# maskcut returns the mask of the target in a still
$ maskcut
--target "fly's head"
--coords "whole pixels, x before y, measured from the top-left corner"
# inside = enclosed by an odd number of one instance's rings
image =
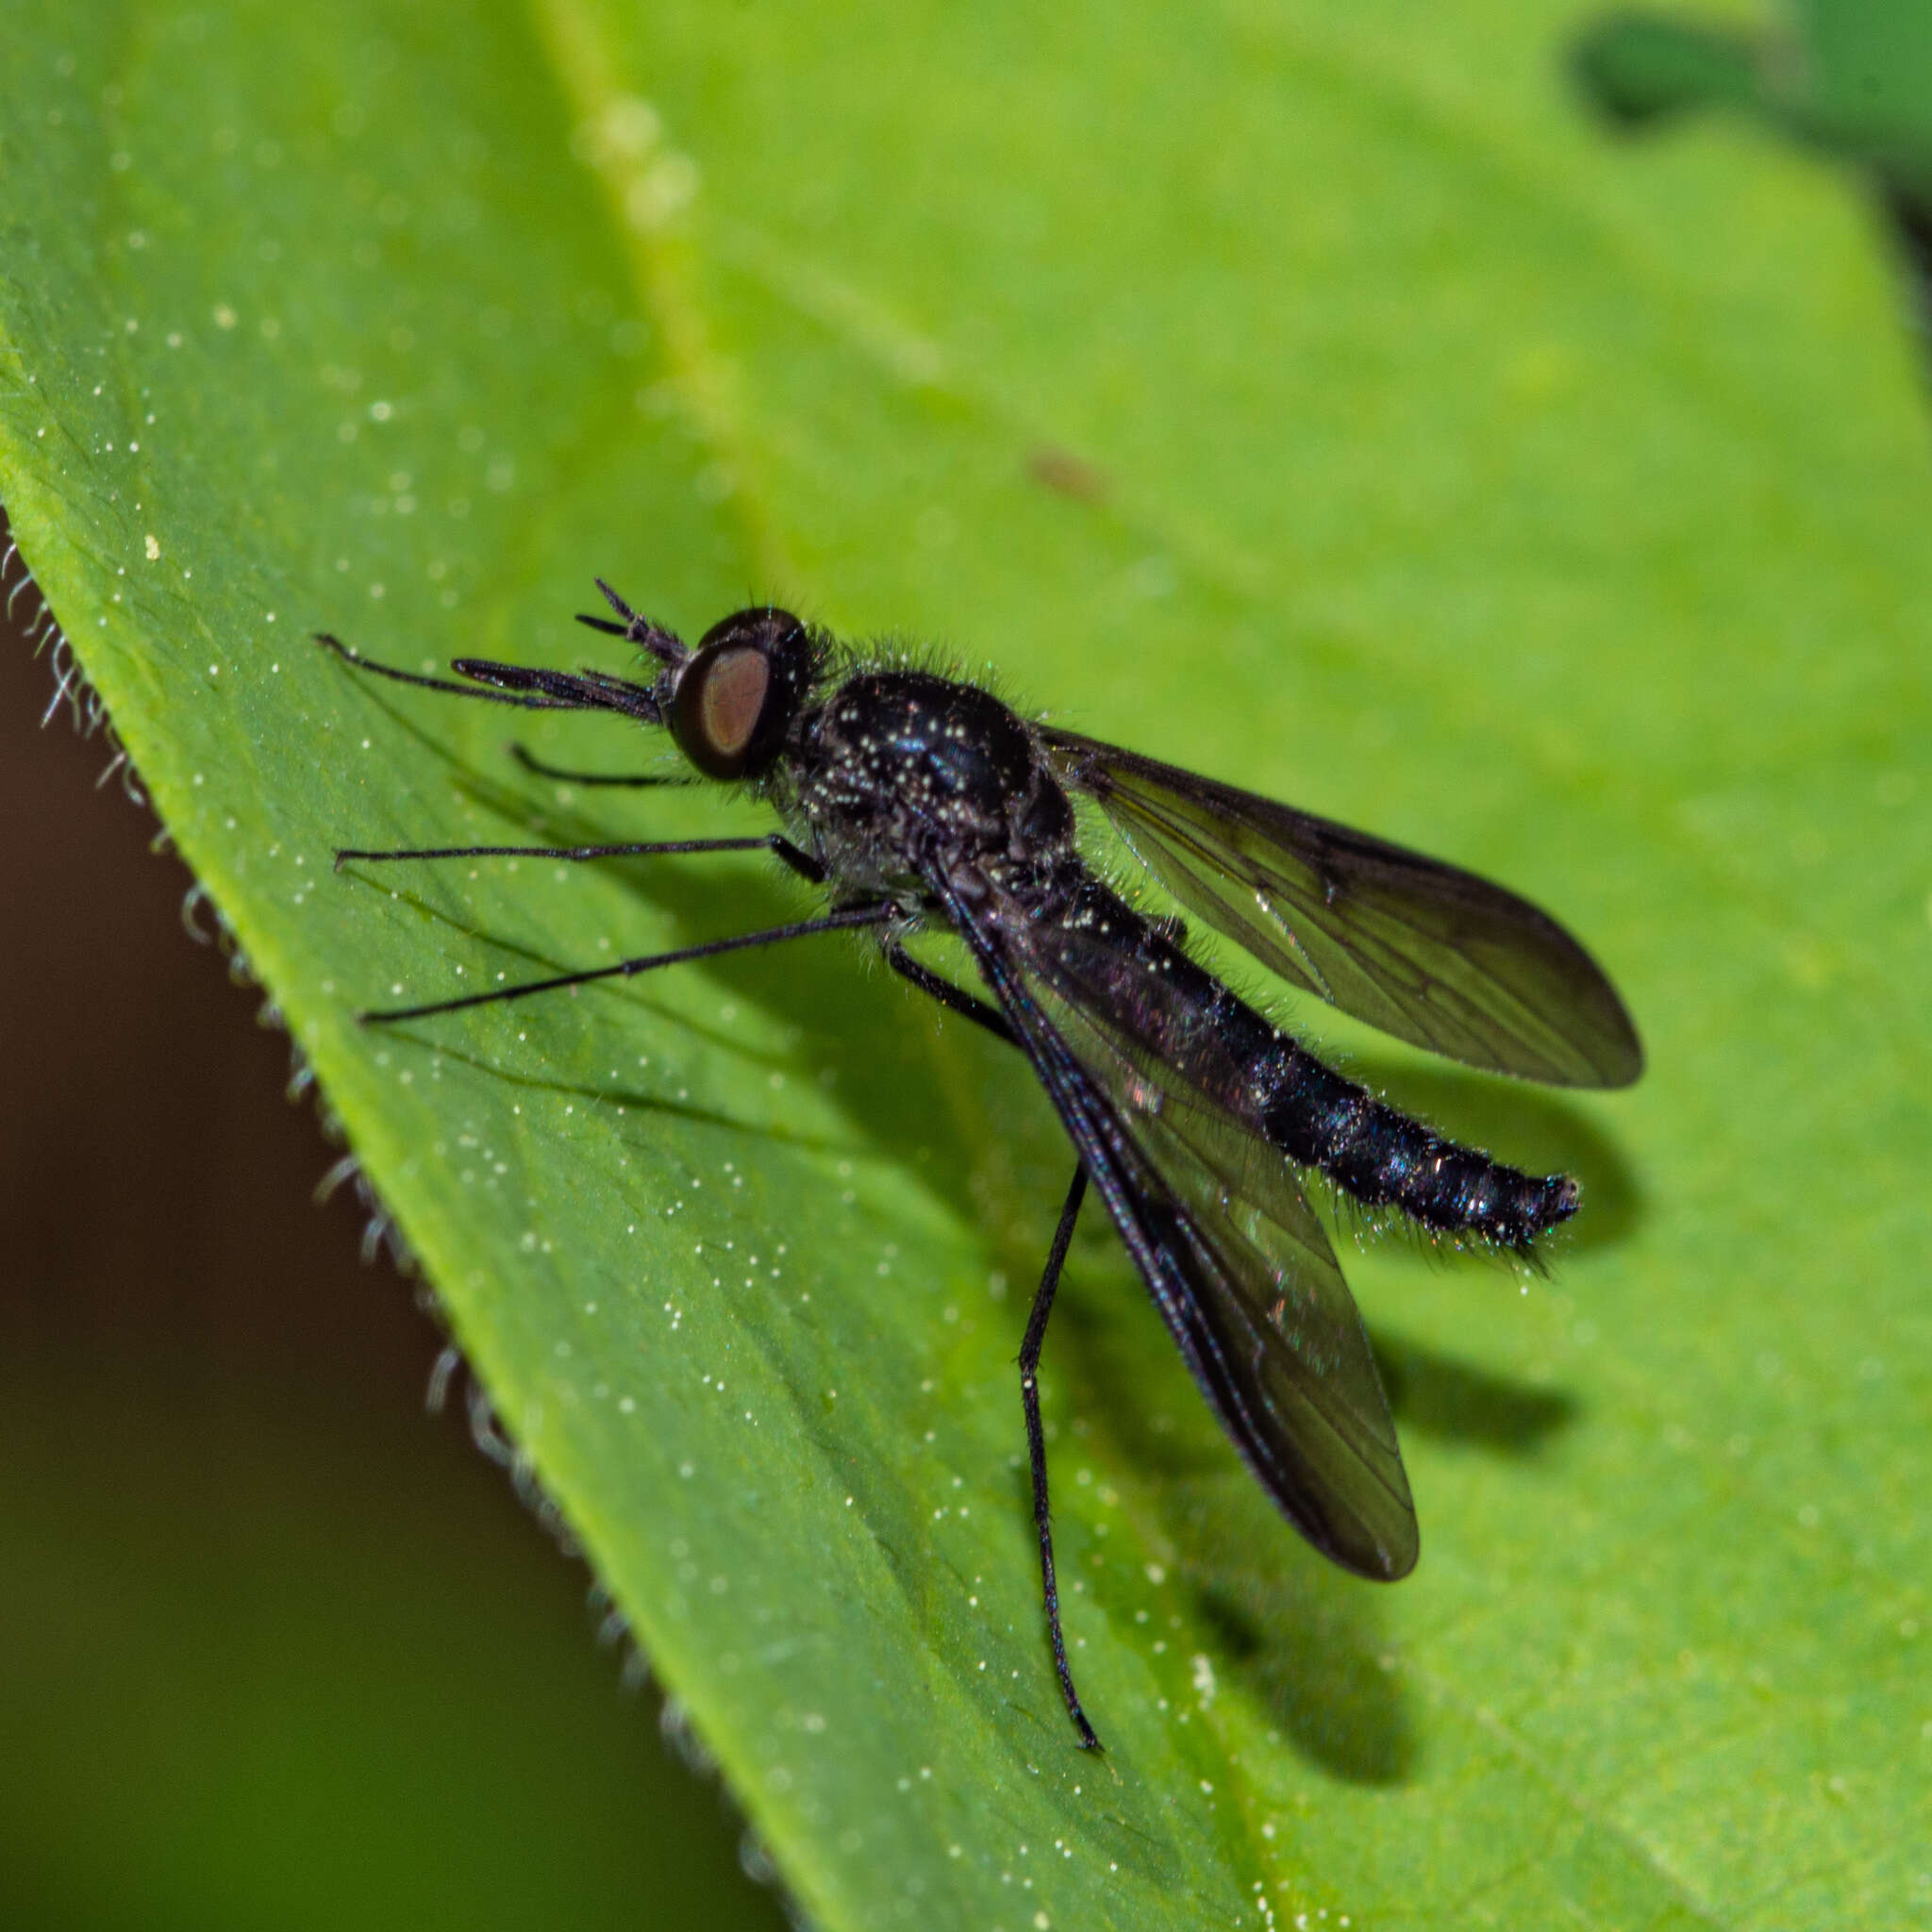
[[[767,774],[779,757],[791,728],[808,701],[819,672],[822,652],[806,625],[792,614],[769,606],[743,609],[713,625],[683,661],[666,671],[660,701],[677,744],[699,772],[719,779],[758,779]]]
[[[725,780],[758,779],[770,771],[784,747],[788,733],[809,698],[821,670],[824,649],[801,619],[772,606],[744,608],[711,626],[693,651],[674,633],[639,614],[599,578],[598,586],[622,621],[585,616],[578,621],[633,643],[654,659],[658,669],[646,701],[655,715],[649,721],[668,724],[680,750],[704,775]]]

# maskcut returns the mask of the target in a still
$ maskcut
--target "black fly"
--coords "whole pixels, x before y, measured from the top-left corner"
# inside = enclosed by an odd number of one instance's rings
[[[693,650],[598,584],[618,617],[579,620],[640,647],[654,666],[648,682],[458,658],[456,683],[383,667],[324,637],[353,666],[403,682],[531,709],[607,711],[669,730],[699,774],[746,785],[773,805],[786,829],[763,837],[563,848],[482,847],[339,852],[341,862],[505,855],[563,859],[764,849],[829,895],[826,913],[780,927],[464,997],[364,1014],[371,1023],[413,1019],[837,929],[872,928],[890,966],[942,1006],[1024,1051],[1072,1139],[1078,1159],[1019,1353],[1048,1629],[1059,1685],[1082,1745],[1097,1746],[1068,1669],[1054,1567],[1036,1369],[1057,1286],[1087,1187],[1096,1190],[1201,1390],[1256,1478],[1313,1546],[1357,1575],[1393,1581],[1417,1561],[1418,1525],[1389,1409],[1359,1315],[1294,1170],[1312,1169],[1361,1204],[1397,1208],[1427,1230],[1521,1254],[1576,1210],[1574,1180],[1524,1174],[1449,1141],[1327,1067],[1193,960],[1177,920],[1145,917],[1108,887],[1079,854],[1072,795],[1091,798],[1173,897],[1284,978],[1391,1034],[1477,1067],[1560,1085],[1616,1088],[1638,1077],[1642,1053],[1624,1008],[1601,971],[1561,926],[1523,900],[1470,874],[1246,792],[1020,716],[982,688],[843,652],[828,635],[774,608],[744,609],[715,625]],[[963,991],[908,956],[906,938],[929,922],[959,936],[991,1001]]]

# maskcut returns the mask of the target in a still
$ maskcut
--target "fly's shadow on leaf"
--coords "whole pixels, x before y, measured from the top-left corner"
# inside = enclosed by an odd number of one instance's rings
[[[1371,1330],[1375,1357],[1392,1411],[1401,1428],[1519,1457],[1532,1457],[1551,1436],[1572,1424],[1581,1412],[1575,1397],[1566,1391],[1532,1386],[1456,1358],[1425,1345],[1403,1340],[1379,1324]]]
[[[1373,1603],[1374,1586],[1347,1576],[1298,1542],[1256,1493],[1253,1523],[1246,1508],[1217,1502],[1212,1520],[1219,1528],[1189,1552],[1183,1572],[1195,1585],[1201,1617],[1218,1639],[1217,1667],[1237,1676],[1300,1753],[1350,1783],[1382,1788],[1406,1782],[1416,1757],[1416,1737],[1391,1655],[1377,1640],[1381,1615]]]

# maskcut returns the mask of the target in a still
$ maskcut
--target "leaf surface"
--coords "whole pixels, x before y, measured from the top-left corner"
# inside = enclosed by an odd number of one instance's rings
[[[1556,61],[1568,18],[1524,0],[1458,8],[59,8],[28,0],[0,74],[0,489],[24,556],[179,845],[236,928],[526,1455],[813,1915],[831,1927],[1253,1924],[1774,1926],[1903,1923],[1926,1905],[1928,1313],[1932,512],[1919,392],[1870,218],[1811,168],[1721,139],[1619,155],[1573,112]],[[1612,972],[1642,1027],[1651,1071],[1626,1097],[1560,1097],[1426,1064],[1300,1002],[1297,1020],[1458,1136],[1584,1180],[1586,1208],[1547,1285],[1379,1241],[1343,1257],[1383,1354],[1424,1531],[1417,1576],[1385,1592],[1324,1568],[1239,1471],[1097,1216],[1076,1247],[1045,1361],[1069,1634],[1107,1759],[1074,1752],[1041,1630],[1012,1357],[1068,1168],[1046,1106],[1013,1058],[917,1006],[844,939],[374,1035],[354,1011],[780,923],[811,898],[758,859],[329,871],[333,846],[757,831],[757,812],[707,793],[612,794],[529,780],[504,756],[507,713],[361,683],[306,641],[315,627],[421,670],[460,653],[626,668],[568,623],[595,573],[687,634],[757,592],[858,633],[929,638],[1056,719],[1455,859],[1547,905]],[[540,754],[607,770],[662,754],[608,720],[533,721]]]

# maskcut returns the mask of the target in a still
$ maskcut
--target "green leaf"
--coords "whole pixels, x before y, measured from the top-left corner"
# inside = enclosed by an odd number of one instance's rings
[[[0,485],[21,549],[179,845],[233,924],[527,1457],[811,1913],[828,1925],[1443,1924],[1897,1924],[1926,1909],[1928,1248],[1929,487],[1913,378],[1862,211],[1778,155],[1687,144],[1631,166],[1571,116],[1548,9],[1233,3],[1221,9],[546,5],[525,9],[16,8],[0,111]],[[520,775],[501,712],[361,681],[307,641],[316,627],[417,668],[462,652],[622,666],[568,623],[595,572],[687,633],[766,592],[856,633],[929,636],[1056,717],[1456,858],[1545,901],[1609,964],[1644,1027],[1653,1071],[1629,1096],[1562,1098],[1422,1064],[1318,1012],[1297,1020],[1457,1133],[1585,1181],[1586,1212],[1547,1284],[1375,1241],[1348,1265],[1389,1366],[1424,1531],[1416,1578],[1380,1593],[1323,1567],[1243,1478],[1098,1220],[1082,1235],[1046,1354],[1058,1527],[1076,1669],[1109,1756],[1075,1753],[1044,1653],[1011,1358],[1068,1164],[1045,1104],[1010,1056],[934,1017],[838,940],[375,1035],[353,1013],[795,917],[811,897],[756,860],[329,870],[335,844],[680,835],[765,823],[727,798],[576,791]],[[541,753],[607,770],[658,754],[608,721],[537,722]]]

